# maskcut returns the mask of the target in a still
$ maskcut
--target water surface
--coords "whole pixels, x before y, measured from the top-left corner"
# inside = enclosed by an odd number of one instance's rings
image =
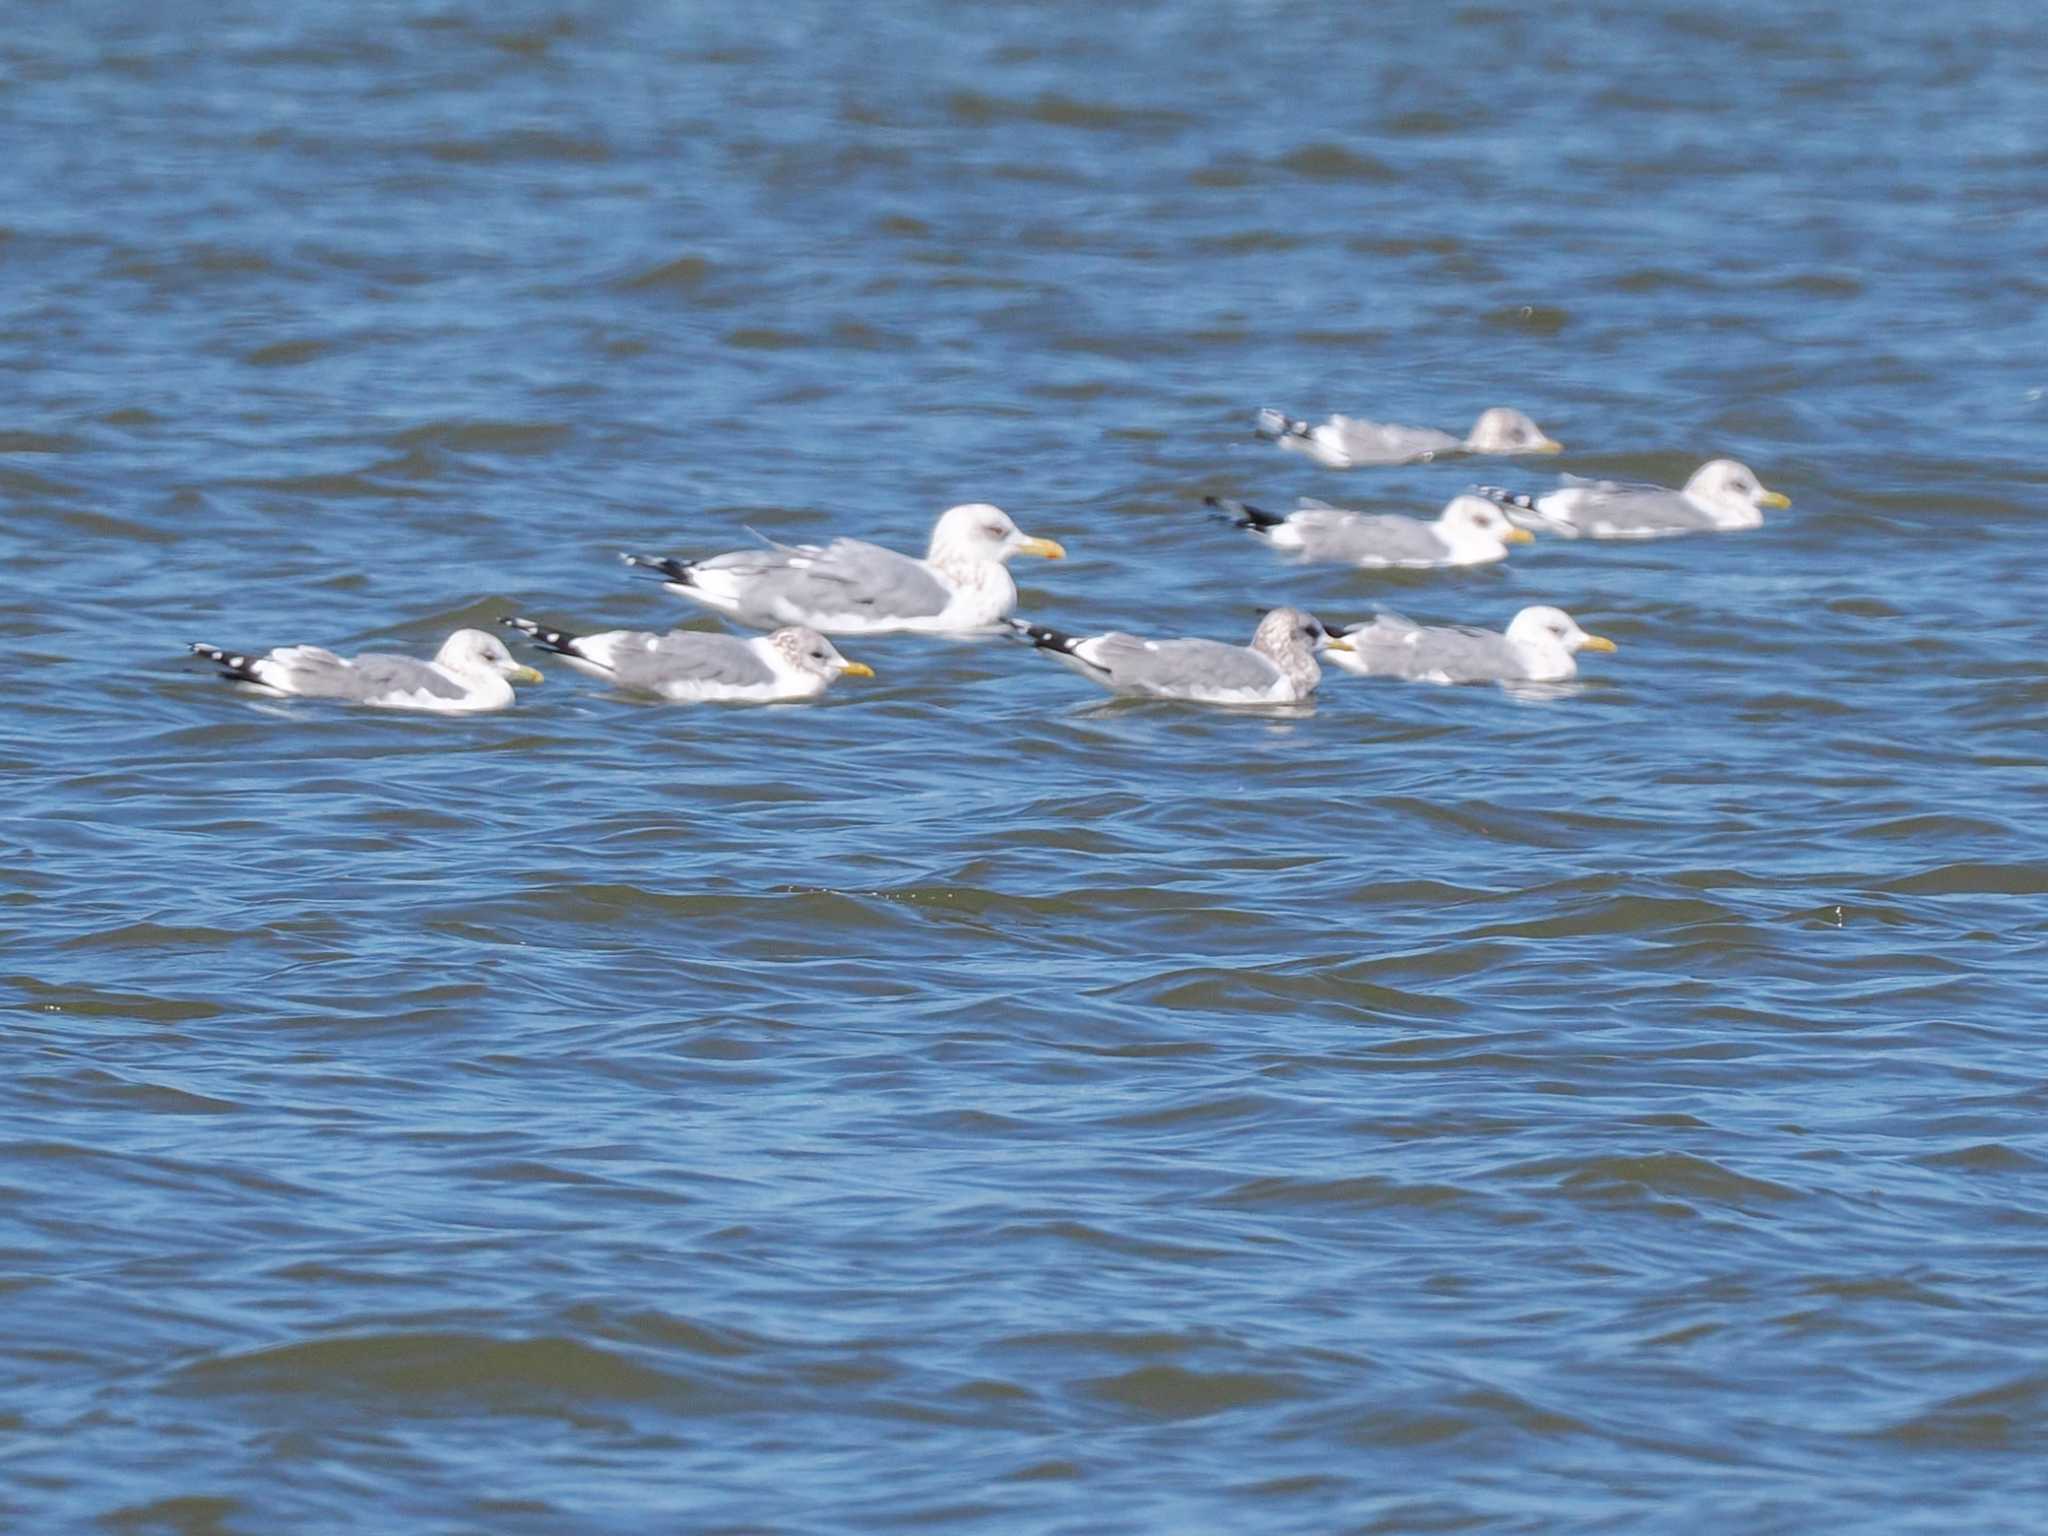
[[[2048,27],[2035,7],[1102,7],[1044,2],[989,10],[232,4],[201,28],[118,5],[35,6],[2,39],[0,534],[13,665],[0,712],[7,1070],[0,1074],[0,1514],[25,1531],[433,1531],[1916,1531],[2009,1528],[2048,1491],[2041,975],[2048,969],[2040,562]],[[612,558],[853,530],[916,547],[942,507],[993,499],[1073,557],[1023,571],[1025,612],[1058,625],[1245,636],[1265,604],[1492,624],[1548,601],[1621,642],[1573,687],[1534,697],[1329,679],[1315,711],[1282,720],[1114,704],[1021,647],[848,640],[879,672],[812,707],[725,712],[634,704],[560,670],[506,715],[442,721],[246,699],[180,655],[188,640],[418,648],[514,609],[573,626],[672,623],[683,609]],[[1514,403],[1571,446],[1562,461],[1483,463],[1480,478],[1538,489],[1554,470],[1675,481],[1727,453],[1794,498],[1756,534],[1629,545],[1542,541],[1499,567],[1426,578],[1289,567],[1201,512],[1203,496],[1322,496],[1426,513],[1474,478],[1471,463],[1335,475],[1251,439],[1258,405],[1455,426]]]

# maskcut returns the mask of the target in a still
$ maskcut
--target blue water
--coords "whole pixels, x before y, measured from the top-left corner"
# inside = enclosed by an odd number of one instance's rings
[[[2005,1531],[2040,1524],[2048,1414],[2048,1078],[2038,1032],[2048,933],[2041,544],[2048,345],[2048,14],[2033,6],[1197,7],[323,6],[289,0],[182,20],[140,6],[27,4],[0,35],[0,553],[8,564],[0,844],[0,1525],[133,1532]],[[1281,719],[1114,703],[1023,646],[847,640],[879,672],[806,707],[727,711],[634,703],[560,669],[501,716],[425,719],[238,695],[184,653],[188,641],[414,649],[513,610],[580,627],[707,622],[612,558],[852,531],[914,549],[944,506],[990,499],[1071,554],[1021,570],[1024,613],[1061,627],[1244,637],[1265,605],[1492,625],[1551,601],[1621,646],[1540,696],[1328,677],[1314,711]],[[1794,499],[1759,532],[1631,545],[1543,540],[1496,567],[1425,575],[1292,567],[1203,512],[1204,495],[1428,513],[1475,478],[1540,491],[1557,470],[1671,482],[1725,453]],[[1526,409],[1568,454],[1337,474],[1253,438],[1259,405],[1461,428],[1488,404]]]

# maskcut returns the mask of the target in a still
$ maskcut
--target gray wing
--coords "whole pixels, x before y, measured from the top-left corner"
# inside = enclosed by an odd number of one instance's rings
[[[1437,430],[1404,426],[1333,415],[1327,425],[1347,455],[1357,464],[1398,464],[1431,458],[1439,454],[1462,450],[1462,441],[1451,434]]]
[[[272,655],[289,666],[294,691],[306,696],[335,698],[370,703],[414,692],[454,700],[466,697],[466,689],[429,663],[407,656],[370,652],[348,661],[316,648],[302,647]]]
[[[1353,649],[1348,656],[1339,654],[1336,659],[1345,669],[1373,676],[1408,677],[1422,627],[1393,614],[1383,614],[1370,622],[1352,627],[1344,633]]]
[[[1210,695],[1242,692],[1248,695],[1265,694],[1281,676],[1279,669],[1265,658],[1246,648],[1204,639],[1186,639],[1146,642],[1126,634],[1100,636],[1090,647],[1091,660],[1108,672],[1111,686],[1170,696]]]
[[[1632,484],[1609,481],[1584,481],[1569,479],[1564,489],[1538,501],[1537,510],[1584,533],[1638,536],[1712,529],[1717,526],[1711,517],[1677,490],[1646,484]]]
[[[1512,680],[1527,675],[1502,634],[1481,629],[1445,626],[1417,628],[1403,647],[1402,671],[1393,674],[1413,679],[1452,682]]]
[[[775,674],[748,642],[726,634],[679,631],[665,634],[631,633],[616,636],[611,648],[609,665],[616,681],[621,687],[655,693],[683,684],[740,688],[765,686],[775,681]]]
[[[1313,508],[1294,514],[1290,521],[1301,529],[1303,554],[1311,559],[1366,564],[1425,564],[1441,562],[1448,554],[1448,547],[1427,524],[1415,519],[1389,514],[1373,515]]]
[[[864,541],[841,538],[822,548],[776,549],[751,556],[721,556],[719,562],[752,559],[759,569],[745,593],[739,617],[764,629],[786,624],[812,624],[834,629],[848,622],[879,623],[936,616],[945,609],[953,594],[918,560]]]

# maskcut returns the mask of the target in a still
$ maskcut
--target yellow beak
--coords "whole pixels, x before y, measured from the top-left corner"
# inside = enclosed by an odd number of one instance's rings
[[[1324,644],[1326,649],[1348,652],[1352,652],[1356,649],[1345,636],[1329,636]]]
[[[510,681],[526,685],[540,685],[546,680],[540,671],[530,666],[522,665],[516,667],[507,674]]]
[[[1017,546],[1018,552],[1056,560],[1064,558],[1066,553],[1062,545],[1050,539],[1034,537],[1026,537]]]
[[[868,664],[856,661],[848,661],[843,666],[841,670],[842,675],[873,678],[876,674]]]
[[[1513,527],[1501,536],[1504,542],[1514,544],[1534,542],[1534,535],[1527,530],[1519,527]]]
[[[1603,636],[1591,635],[1586,635],[1582,641],[1579,648],[1583,650],[1602,652],[1615,652],[1618,648],[1614,641]]]
[[[1533,451],[1544,454],[1561,454],[1564,450],[1564,445],[1556,439],[1543,438],[1534,446]]]
[[[1762,505],[1780,509],[1790,508],[1791,502],[1790,497],[1781,492],[1767,490],[1762,493],[1759,500]]]

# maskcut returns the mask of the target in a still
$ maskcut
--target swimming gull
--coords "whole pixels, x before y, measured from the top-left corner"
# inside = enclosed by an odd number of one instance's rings
[[[191,651],[218,664],[226,676],[282,695],[341,700],[375,707],[463,714],[504,708],[516,700],[511,683],[540,684],[544,678],[535,668],[517,663],[497,636],[475,628],[453,631],[431,662],[397,654],[367,653],[348,659],[316,646],[300,645],[277,648],[264,655],[239,653],[205,643],[192,643]]]
[[[1394,514],[1370,514],[1304,498],[1298,511],[1282,516],[1243,503],[1210,497],[1206,502],[1275,548],[1298,553],[1306,561],[1350,563],[1365,568],[1424,568],[1492,563],[1506,557],[1509,543],[1529,542],[1533,535],[1513,525],[1497,506],[1480,496],[1465,495],[1454,498],[1432,522]]]
[[[1282,448],[1304,453],[1325,467],[1342,469],[1363,466],[1420,463],[1453,454],[1507,455],[1562,452],[1562,444],[1544,434],[1527,415],[1504,406],[1484,410],[1467,436],[1461,439],[1441,430],[1396,425],[1332,414],[1326,422],[1314,426],[1269,408],[1257,413],[1257,434],[1275,440]]]
[[[1478,493],[1508,508],[1517,521],[1573,537],[1608,539],[1645,539],[1698,531],[1729,531],[1761,527],[1763,507],[1786,508],[1792,503],[1785,494],[1764,488],[1753,471],[1736,460],[1718,459],[1699,467],[1680,490],[1645,484],[1631,484],[1564,476],[1562,488],[1536,498],[1495,487],[1477,487]]]
[[[1077,638],[1040,625],[1011,620],[1017,634],[1111,692],[1218,705],[1248,706],[1299,703],[1313,695],[1321,676],[1314,654],[1320,650],[1346,650],[1348,643],[1330,633],[1311,614],[1286,606],[1265,614],[1247,647],[1198,638],[1147,640],[1117,631]]]
[[[1421,626],[1390,612],[1344,631],[1351,651],[1332,655],[1333,663],[1357,674],[1445,684],[1483,682],[1559,682],[1577,675],[1576,652],[1583,650],[1611,652],[1617,648],[1612,640],[1586,633],[1569,615],[1553,606],[1530,606],[1517,613],[1504,633],[1460,626]]]
[[[984,503],[953,506],[936,521],[926,556],[921,560],[863,541],[842,537],[822,546],[767,543],[760,549],[727,553],[700,561],[636,555],[621,556],[627,563],[660,572],[668,590],[722,612],[751,627],[765,629],[799,624],[829,634],[931,633],[962,634],[990,631],[1016,606],[1017,588],[1005,565],[1017,553],[1060,559],[1066,552],[1055,540],[1025,536],[1003,510]]]
[[[760,638],[744,639],[724,634],[680,630],[664,634],[625,630],[576,635],[514,615],[499,621],[564,659],[572,668],[626,689],[680,702],[770,703],[816,698],[839,676],[874,677],[872,667],[843,657],[827,638],[811,628],[787,627]]]

